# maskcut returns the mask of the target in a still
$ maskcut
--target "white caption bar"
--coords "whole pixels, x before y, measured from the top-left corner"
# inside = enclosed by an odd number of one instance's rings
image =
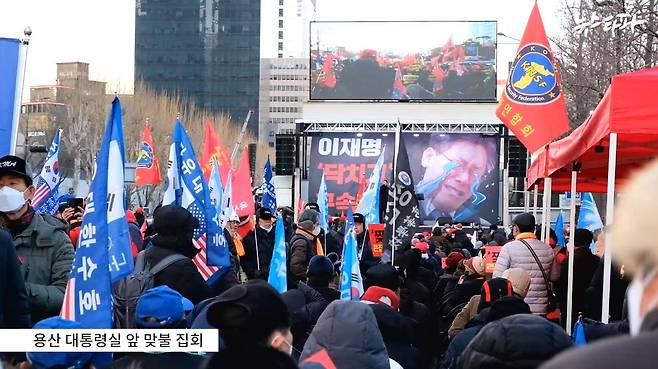
[[[219,344],[218,330],[214,329],[0,329],[0,352],[70,352],[74,351],[93,352],[218,352]]]

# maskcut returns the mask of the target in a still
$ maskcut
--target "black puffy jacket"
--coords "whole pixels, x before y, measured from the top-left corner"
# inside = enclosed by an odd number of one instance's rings
[[[269,232],[258,226],[256,228],[256,235],[252,229],[243,239],[243,243],[245,250],[245,254],[240,260],[243,270],[249,279],[261,278],[262,279],[267,279],[269,273],[269,269],[274,248],[276,229],[275,224]],[[256,244],[258,247],[258,263],[256,256]]]
[[[370,306],[374,313],[387,350],[390,358],[396,361],[405,369],[412,369],[421,368],[420,363],[421,358],[419,350],[414,346],[415,338],[416,322],[394,310],[390,307],[382,304],[371,304]]]
[[[461,356],[456,368],[473,369],[494,368],[499,369],[534,369],[560,352],[571,347],[572,343],[571,339],[561,327],[541,317],[529,314],[518,314],[487,324],[470,343]]]

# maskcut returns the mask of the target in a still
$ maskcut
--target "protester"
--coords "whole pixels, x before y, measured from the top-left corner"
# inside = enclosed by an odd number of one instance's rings
[[[433,295],[436,302],[440,301],[446,293],[452,291],[459,281],[460,276],[456,273],[459,262],[463,260],[463,256],[461,253],[453,251],[446,258],[445,264],[446,266],[443,271],[443,274],[439,277],[438,282],[433,292]]]
[[[74,248],[77,247],[77,242],[80,233],[84,208],[73,206],[69,202],[75,198],[72,195],[66,194],[59,197],[58,201],[59,203],[58,211],[56,216],[64,220],[68,225],[68,234]]]
[[[243,269],[249,279],[267,279],[268,277],[270,264],[273,253],[275,242],[275,233],[274,215],[270,209],[261,206],[257,212],[256,217],[257,223],[255,228],[249,231],[242,241],[245,248],[245,256],[240,260]]]
[[[590,247],[593,240],[593,236],[592,232],[586,229],[576,229],[574,235],[574,257],[573,280],[572,303],[572,325],[576,322],[579,314],[585,312],[585,305],[586,291],[589,286],[600,261],[598,257],[592,254]],[[563,326],[566,326],[567,312],[568,283],[569,259],[568,258],[562,263],[560,276],[555,289],[559,301],[559,305],[561,312],[561,321]]]
[[[389,196],[389,191],[390,189],[388,181],[384,178],[380,187],[379,192],[379,210],[378,208],[380,222],[383,223],[386,215]]]
[[[463,225],[459,222],[455,227],[455,231],[453,235],[453,247],[461,248],[462,249],[468,251],[470,255],[476,255],[475,248],[469,236],[463,229]]]
[[[285,303],[279,294],[267,284],[261,281],[250,281],[249,283],[233,287],[217,297],[212,305],[208,308],[207,315],[208,322],[218,330],[225,346],[210,359],[206,368],[210,369],[223,368],[293,368],[297,367],[290,356],[293,350],[293,337],[291,331],[291,325],[290,314]]]
[[[10,235],[7,232],[0,230],[0,268],[3,272],[0,282],[0,315],[0,329],[11,328],[25,328],[31,328],[30,309],[28,297],[24,281],[20,271],[19,260],[16,254],[15,247]]]
[[[379,330],[375,316],[370,307],[359,302],[347,301],[333,301],[322,314],[305,345],[299,361],[303,361],[314,354],[323,350],[327,351],[328,355],[339,369],[360,369],[364,368],[377,369],[390,369],[391,363],[383,339]]]
[[[59,369],[63,368],[84,369],[94,369],[92,362],[94,357],[94,353],[77,350],[72,352],[29,352],[26,354],[27,360],[20,365],[20,369]],[[85,329],[80,323],[63,319],[58,316],[54,316],[40,321],[34,325],[33,329]]]
[[[295,289],[289,290],[280,295],[286,304],[291,316],[291,331],[293,338],[293,343],[294,351],[292,355],[294,358],[298,358],[297,353],[301,352],[306,341],[310,333],[317,322],[320,316],[329,303],[319,292],[300,281]]]
[[[656,366],[655,346],[658,339],[658,275],[656,271],[658,267],[658,250],[653,239],[640,230],[652,230],[658,228],[658,220],[653,215],[658,204],[658,198],[655,194],[655,190],[658,186],[658,162],[654,162],[636,174],[624,188],[624,196],[620,198],[615,211],[615,221],[609,234],[612,242],[612,255],[620,265],[624,265],[624,273],[632,273],[633,280],[627,291],[627,300],[630,336],[606,339],[563,354],[541,367],[546,369],[567,368],[597,369],[626,368],[652,368]]]
[[[135,215],[131,210],[126,210],[126,219],[127,221],[131,244],[131,251],[134,258],[139,252],[143,250],[143,239],[139,225],[137,219]]]
[[[31,200],[36,192],[32,184],[32,178],[23,159],[10,155],[0,158],[0,222],[5,230],[9,231],[14,241],[29,300],[32,321],[36,322],[48,317],[59,315],[74,256],[74,250],[67,232],[67,225],[59,219],[49,215],[36,213],[31,206]]]
[[[488,307],[495,301],[503,297],[509,296],[513,296],[513,289],[511,281],[504,278],[493,278],[482,285],[481,294],[472,296],[468,302],[457,315],[453,321],[448,333],[448,337],[452,339],[460,332],[484,309]]]
[[[321,294],[328,303],[340,299],[340,292],[334,288],[330,287],[330,283],[333,279],[335,274],[334,266],[330,259],[326,256],[316,255],[311,258],[307,272],[307,284]]]
[[[197,303],[214,295],[213,291],[208,285],[192,260],[201,249],[196,248],[192,240],[194,229],[199,227],[199,222],[187,209],[173,205],[169,205],[159,208],[154,215],[154,226],[156,234],[152,238],[153,246],[144,251],[146,262],[153,267],[160,261],[171,255],[178,254],[187,257],[175,262],[157,274],[154,280],[154,287],[166,285],[194,303]]]
[[[484,326],[465,349],[458,361],[456,368],[465,369],[476,369],[491,368],[504,369],[508,368],[521,369],[534,369],[557,354],[571,347],[572,341],[562,328],[544,318],[528,314],[517,314],[490,323]],[[580,368],[579,366],[563,366],[567,367]]]
[[[549,300],[549,289],[542,273],[542,269],[550,281],[558,281],[560,270],[555,260],[552,249],[544,243],[536,239],[535,232],[535,219],[533,215],[528,213],[523,213],[513,219],[513,233],[516,240],[508,243],[503,246],[498,257],[493,275],[499,278],[506,269],[519,267],[527,271],[531,277],[531,284],[525,302],[529,304],[533,314],[546,314]],[[539,260],[539,265],[530,251],[530,246]]]
[[[360,262],[360,269],[362,274],[365,274],[369,268],[379,263],[382,258],[374,258],[368,235],[365,215],[358,213],[353,213],[354,223],[354,227],[356,236],[358,251]]]
[[[514,295],[519,298],[523,300],[526,298],[530,285],[531,281],[530,276],[527,271],[521,268],[511,268],[503,272],[502,278],[508,279],[512,283],[513,291]]]
[[[469,324],[467,328],[457,334],[451,342],[441,362],[440,369],[451,369],[455,368],[458,360],[468,345],[477,335],[484,326],[491,322],[499,320],[505,317],[517,314],[530,314],[530,307],[521,299],[514,297],[502,297],[492,303],[491,307],[483,309]]]
[[[306,274],[310,259],[316,255],[323,255],[322,247],[318,239],[320,232],[319,218],[320,214],[316,211],[311,209],[305,209],[299,217],[297,228],[294,235],[290,241],[290,263],[289,283],[293,284],[298,281],[304,281],[308,278]]]
[[[138,300],[135,319],[137,328],[149,329],[186,328],[185,312],[193,307],[192,303],[174,290],[166,286],[159,286],[146,291]],[[201,368],[205,358],[203,354],[180,352],[151,352],[149,353],[128,353],[115,361],[107,368],[114,369],[129,369],[137,367],[144,369],[150,369]]]

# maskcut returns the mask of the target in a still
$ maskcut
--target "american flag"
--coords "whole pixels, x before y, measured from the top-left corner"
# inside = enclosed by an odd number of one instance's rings
[[[214,266],[207,266],[206,243],[206,234],[204,231],[206,228],[206,224],[205,215],[202,208],[198,204],[196,201],[187,207],[188,211],[199,221],[200,227],[195,230],[193,237],[193,242],[196,247],[201,250],[194,258],[193,261],[202,275],[206,280],[219,270],[219,268]],[[184,208],[185,204],[183,204]]]
[[[59,168],[58,156],[60,145],[60,140],[62,129],[57,131],[54,137],[45,162],[37,180],[36,191],[32,201],[32,205],[35,210],[40,213],[55,214],[58,208],[58,202]]]

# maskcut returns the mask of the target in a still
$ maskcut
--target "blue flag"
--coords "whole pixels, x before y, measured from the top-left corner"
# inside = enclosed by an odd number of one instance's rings
[[[574,326],[573,337],[573,341],[575,346],[583,346],[587,343],[586,339],[584,326],[581,320],[578,320]]]
[[[219,218],[216,208],[212,203],[209,189],[200,166],[194,152],[193,146],[180,121],[178,119],[175,126],[168,164],[168,170],[163,201],[163,205],[176,205],[186,208],[199,222],[199,228],[195,229],[192,242],[200,251],[193,260],[202,276],[207,280],[214,275],[213,279],[218,278],[230,268],[230,259],[227,242],[219,226]]]
[[[271,164],[268,156],[268,158],[264,168],[264,179],[262,187],[263,193],[261,204],[262,207],[270,209],[274,213],[276,212],[277,208],[275,189],[272,178],[273,177]]]
[[[60,177],[59,173],[60,169],[59,167],[58,156],[60,145],[60,138],[62,130],[60,128],[56,133],[54,137],[45,162],[41,172],[37,179],[35,195],[32,200],[32,205],[36,212],[54,215],[57,211],[59,206],[59,192],[58,190]]]
[[[317,198],[317,203],[320,209],[320,224],[322,228],[326,231],[329,227],[329,216],[328,197],[327,184],[326,184],[324,172],[323,173],[320,186],[318,191]]]
[[[281,294],[287,291],[287,278],[286,255],[286,248],[284,228],[282,217],[278,217],[275,228],[275,242],[268,278],[268,283]]]
[[[223,193],[224,192],[223,188],[219,170],[217,161],[213,157],[212,163],[212,167],[210,176],[208,184],[211,202],[216,210],[218,215],[222,213]],[[221,223],[220,226],[221,229]]]
[[[581,204],[580,211],[577,224],[577,228],[582,228],[587,229],[593,232],[597,230],[602,229],[604,225],[603,225],[598,209],[591,192],[582,193],[581,200]],[[591,246],[590,244],[590,249],[594,252],[595,244],[593,240]]]
[[[566,241],[564,235],[564,225],[563,214],[561,210],[560,213],[557,219],[556,220],[555,226],[555,230],[557,237],[557,245],[561,246],[565,246],[566,245]]]
[[[364,290],[357,253],[357,243],[354,228],[354,222],[351,203],[348,208],[347,218],[345,228],[345,237],[344,241],[341,276],[340,283],[340,299],[358,301],[363,294]]]
[[[112,305],[112,282],[132,272],[133,266],[127,223],[123,206],[124,201],[123,178],[123,140],[120,102],[116,97],[112,103],[112,108],[107,126],[96,161],[96,172],[92,181],[88,195],[75,257],[66,290],[61,313],[62,318],[79,322],[86,328],[113,328]]]
[[[357,207],[357,212],[363,214],[366,219],[366,224],[380,224],[379,213],[379,196],[381,180],[381,174],[384,161],[385,148],[384,146],[369,181],[368,186],[364,192],[362,197]]]
[[[16,139],[18,128],[18,122],[20,110],[20,93],[23,70],[22,55],[21,51],[22,47],[21,41],[17,39],[0,38],[0,138],[0,157],[15,153]]]

